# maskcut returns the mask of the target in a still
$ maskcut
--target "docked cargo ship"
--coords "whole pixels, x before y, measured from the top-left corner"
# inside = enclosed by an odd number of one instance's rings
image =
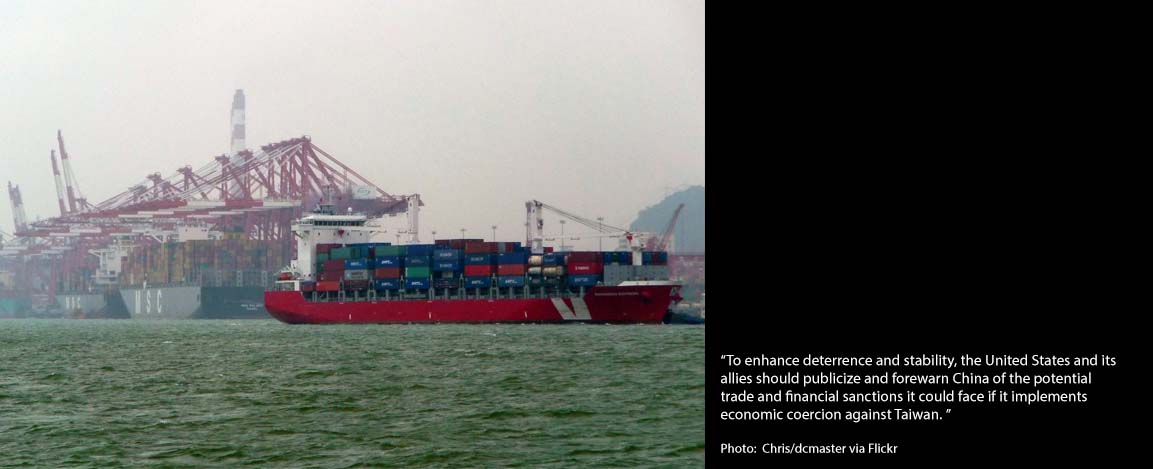
[[[134,319],[257,319],[269,317],[264,305],[264,292],[271,287],[276,273],[289,263],[291,245],[284,241],[260,241],[213,233],[182,233],[184,240],[177,242],[155,243],[122,248],[123,267],[117,274],[119,281],[119,294],[128,313]]]
[[[257,319],[269,317],[263,305],[263,294],[267,287],[261,286],[153,285],[146,284],[136,287],[125,287],[120,289],[120,294],[130,314],[133,319]]]
[[[668,318],[670,305],[680,300],[678,283],[668,280],[667,252],[644,252],[638,245],[625,252],[553,252],[534,243],[531,249],[514,242],[502,243],[471,239],[438,240],[433,244],[394,245],[370,242],[375,230],[364,215],[336,215],[330,205],[323,205],[292,225],[297,239],[297,258],[289,271],[281,273],[273,289],[264,293],[264,305],[272,316],[285,323],[500,322],[544,322],[660,323]]]
[[[129,316],[119,291],[115,288],[109,287],[98,291],[56,292],[56,304],[63,310],[66,317],[75,318],[125,318]]]

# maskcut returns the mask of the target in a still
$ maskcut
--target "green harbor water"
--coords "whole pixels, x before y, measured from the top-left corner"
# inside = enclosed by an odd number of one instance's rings
[[[0,466],[61,467],[254,467],[699,467],[704,465],[704,326],[642,325],[367,325],[291,326],[271,320],[160,321],[0,319]]]

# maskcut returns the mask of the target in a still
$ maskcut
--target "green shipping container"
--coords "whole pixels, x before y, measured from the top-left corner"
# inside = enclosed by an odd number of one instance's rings
[[[329,260],[329,254],[325,253],[320,253],[316,254],[316,261],[319,262],[323,262]]]
[[[353,258],[351,250],[353,248],[344,247],[340,248],[333,248],[330,252],[330,260],[345,260]]]
[[[424,267],[406,267],[405,272],[406,277],[413,278],[429,278],[431,269],[426,266]]]
[[[405,246],[376,246],[374,249],[374,253],[376,257],[404,256],[406,252]]]

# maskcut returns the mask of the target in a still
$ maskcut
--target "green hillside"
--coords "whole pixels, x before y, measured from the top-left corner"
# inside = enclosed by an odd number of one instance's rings
[[[675,241],[674,252],[705,252],[705,188],[701,186],[693,186],[670,195],[655,205],[646,208],[640,211],[636,220],[631,224],[630,229],[636,231],[645,231],[660,234],[666,227],[678,204],[685,204],[674,230]]]

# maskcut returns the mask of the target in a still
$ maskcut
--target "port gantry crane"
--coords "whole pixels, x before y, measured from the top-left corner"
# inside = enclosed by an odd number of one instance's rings
[[[676,223],[681,212],[684,207],[683,203],[679,204],[667,225],[659,237],[656,240],[650,239],[645,248],[651,251],[666,251],[672,238],[673,231]]]
[[[20,191],[18,185],[14,186],[9,180],[8,185],[8,192],[12,208],[14,227],[15,232],[19,234],[27,230],[26,216]]]
[[[68,214],[85,212],[93,207],[82,194],[78,185],[79,181],[75,176],[70,165],[70,159],[65,147],[62,135],[62,131],[58,130],[57,138],[59,147],[61,163],[63,167],[66,188],[68,207]],[[63,217],[64,204],[61,196],[59,174],[56,167],[56,162],[53,154],[52,162],[58,195]]]

